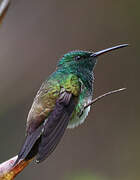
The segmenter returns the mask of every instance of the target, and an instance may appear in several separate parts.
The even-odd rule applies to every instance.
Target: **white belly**
[[[69,122],[67,129],[68,127],[69,129],[74,128],[78,126],[84,122],[90,110],[90,106],[86,108],[83,113],[81,117],[80,116],[80,119],[78,115],[73,116],[75,117]],[[93,97],[89,97],[85,99],[85,101],[84,106],[90,102],[91,102],[92,98]]]

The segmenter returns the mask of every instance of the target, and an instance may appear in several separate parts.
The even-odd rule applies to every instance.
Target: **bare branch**
[[[113,90],[106,93],[102,95],[101,95],[94,99],[86,105],[85,104],[84,108],[80,114],[79,118],[80,117],[81,117],[83,113],[84,110],[88,107],[92,105],[103,98],[104,97],[115,93],[119,93],[118,92],[126,90],[126,88],[120,88],[122,89]]]
[[[118,92],[126,90],[126,88],[122,88],[120,89],[119,89],[111,91],[99,96],[86,105],[84,108],[85,109],[89,106],[100,100],[104,97],[115,93],[119,93]]]
[[[11,2],[11,0],[2,0],[2,2],[0,4],[0,23],[1,25],[2,21],[6,14]]]

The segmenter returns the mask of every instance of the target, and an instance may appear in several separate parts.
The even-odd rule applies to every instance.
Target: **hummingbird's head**
[[[75,50],[76,51],[72,51],[65,54],[63,56],[60,60],[58,64],[58,67],[69,68],[75,69],[76,67],[76,69],[79,68],[81,69],[86,68],[92,68],[93,70],[93,66],[94,66],[96,62],[96,58],[92,56],[93,53],[89,51]]]
[[[88,71],[93,71],[93,69],[96,63],[97,57],[110,51],[124,47],[125,47],[129,44],[122,44],[124,45],[120,45],[106,49],[102,50],[97,52],[85,51],[78,50],[69,52],[65,54],[64,55],[60,60],[58,64],[58,68],[68,69],[66,70],[73,72],[85,71],[90,70]]]

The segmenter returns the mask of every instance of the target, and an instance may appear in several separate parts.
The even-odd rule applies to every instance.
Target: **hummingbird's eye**
[[[77,56],[75,56],[75,60],[80,60],[81,58],[81,56],[79,55]]]

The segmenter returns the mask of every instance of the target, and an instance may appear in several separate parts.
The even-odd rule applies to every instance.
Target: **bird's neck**
[[[75,67],[71,68],[73,67],[64,67],[62,68],[58,68],[56,72],[57,75],[65,76],[70,74],[74,74],[79,77],[79,78],[89,91],[90,92],[92,93],[93,89],[94,76],[93,71],[89,70],[89,68],[83,68],[85,69],[78,67],[79,68]]]

